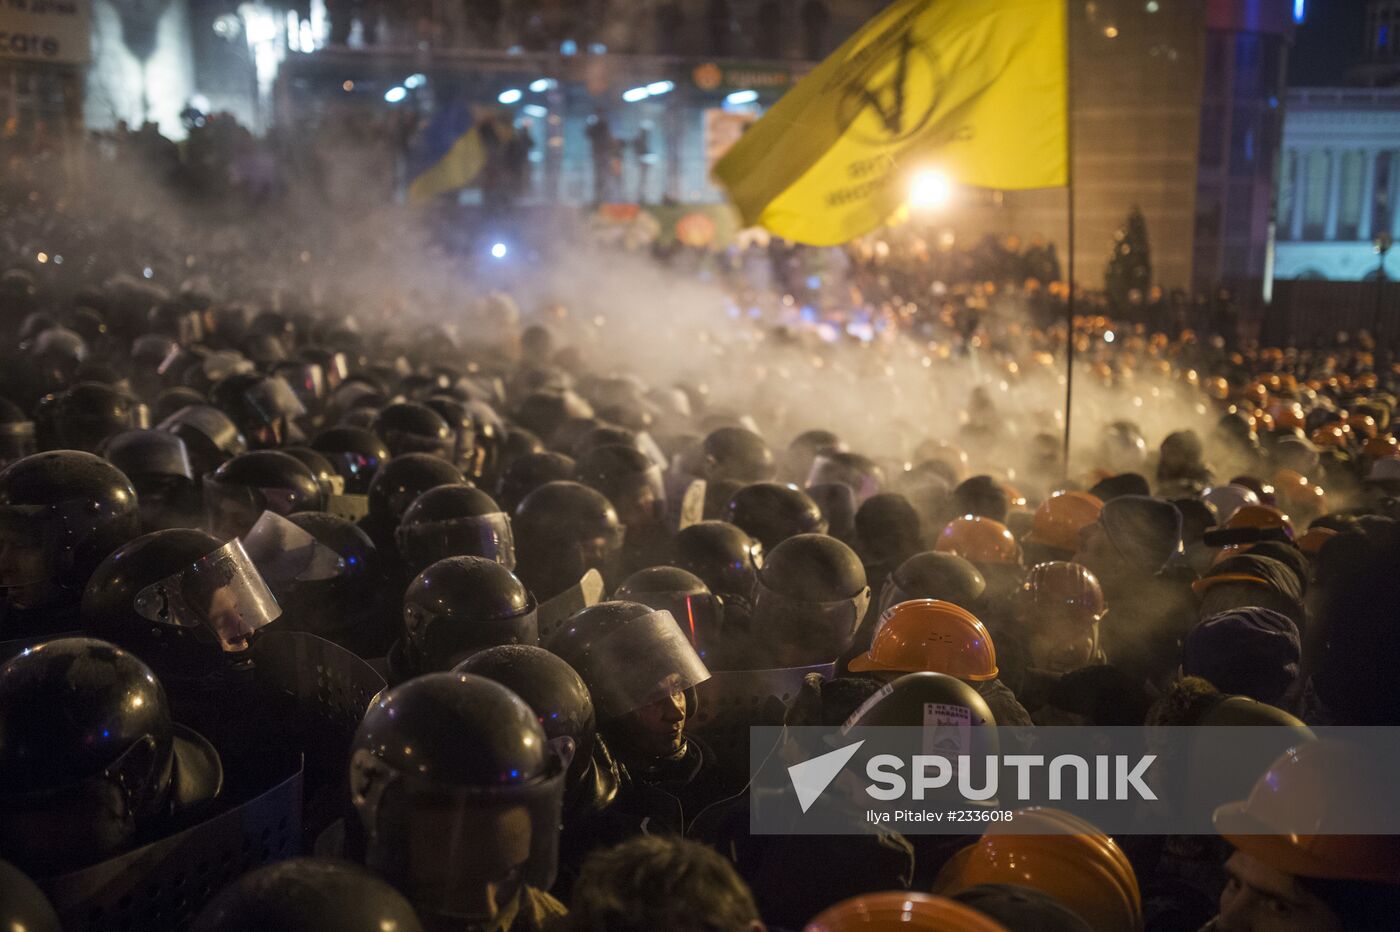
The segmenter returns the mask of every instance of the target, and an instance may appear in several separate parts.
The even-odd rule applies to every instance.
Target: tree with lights
[[[1139,304],[1144,300],[1152,282],[1151,255],[1145,218],[1139,206],[1133,205],[1124,224],[1115,234],[1113,248],[1105,270],[1105,290],[1114,307],[1121,310],[1128,307],[1132,302],[1130,296],[1136,290]]]

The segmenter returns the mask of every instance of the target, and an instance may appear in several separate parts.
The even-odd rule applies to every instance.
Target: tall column
[[[1363,151],[1364,167],[1364,177],[1360,210],[1358,220],[1357,239],[1364,242],[1370,240],[1374,213],[1375,185],[1377,173],[1378,152],[1367,148]]]
[[[1336,240],[1340,197],[1340,191],[1342,152],[1336,148],[1328,151],[1328,164],[1329,168],[1324,238],[1327,242]]]
[[[1307,167],[1309,155],[1308,150],[1300,148],[1295,150],[1293,179],[1292,180],[1294,192],[1292,207],[1292,215],[1288,220],[1290,228],[1290,234],[1289,238],[1293,241],[1300,241],[1302,237],[1305,201],[1307,194]]]

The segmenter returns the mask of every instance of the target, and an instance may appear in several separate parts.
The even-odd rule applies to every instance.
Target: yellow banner
[[[714,170],[748,225],[759,224],[781,236],[813,245],[841,244],[880,225],[905,201],[911,174],[933,168],[964,185],[1003,189],[1055,187],[1067,184],[1066,0],[899,0],[876,17],[791,90],[730,149]]]

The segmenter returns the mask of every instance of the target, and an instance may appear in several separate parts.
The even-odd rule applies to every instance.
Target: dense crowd
[[[0,193],[0,741],[0,926],[37,930],[66,928],[636,930],[848,929],[1099,930],[1387,929],[1400,909],[1400,845],[1394,837],[1240,833],[1222,816],[1219,837],[1112,837],[1072,815],[1039,809],[979,836],[752,834],[748,725],[919,725],[929,703],[959,708],[978,726],[1263,724],[1295,728],[1298,744],[1231,813],[1258,817],[1336,769],[1308,744],[1311,725],[1399,725],[1400,448],[1392,424],[1400,373],[1362,339],[1325,348],[1265,348],[1171,320],[1083,315],[1067,335],[1053,250],[1043,244],[931,258],[909,243],[852,249],[838,289],[818,282],[811,302],[788,286],[814,277],[775,249],[772,269],[710,287],[630,258],[567,245],[526,257],[512,271],[462,264],[389,212],[220,223],[172,204],[164,187],[62,182],[29,161],[12,163]],[[1065,342],[1077,355],[1070,457],[1063,442]]]

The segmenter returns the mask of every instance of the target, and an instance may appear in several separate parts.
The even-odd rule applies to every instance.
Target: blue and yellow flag
[[[816,245],[838,245],[881,225],[905,202],[912,173],[935,168],[957,183],[999,189],[1057,187],[1067,184],[1066,0],[899,0],[880,13],[778,101],[764,117],[752,125],[716,165],[713,176],[724,185],[747,225],[760,225],[785,238]]]
[[[453,103],[439,110],[422,134],[410,157],[409,170],[412,179],[408,188],[410,202],[416,205],[427,203],[437,196],[467,187],[475,180],[487,163],[487,151],[481,136],[480,126],[466,104]]]

